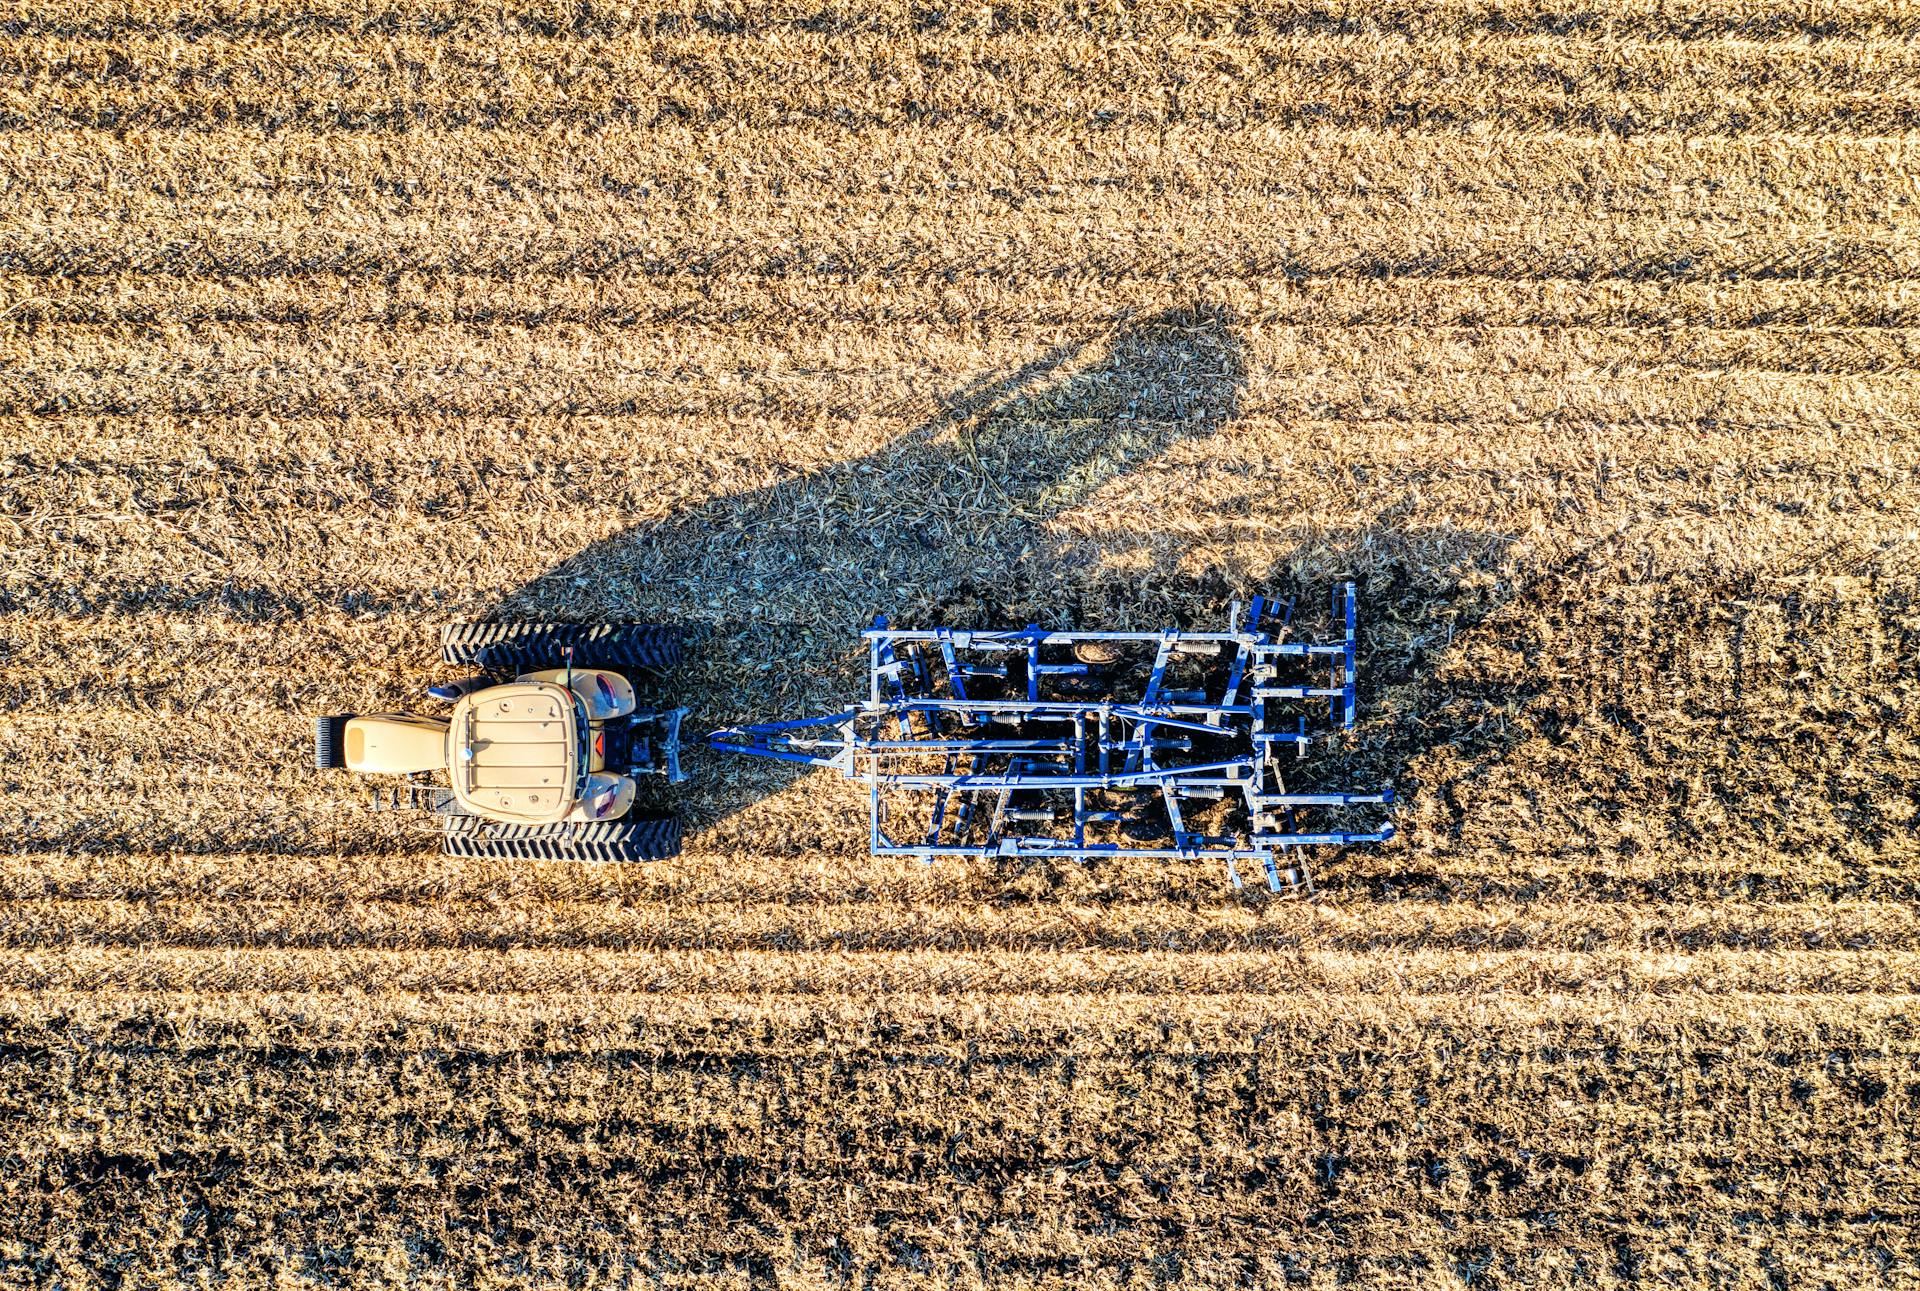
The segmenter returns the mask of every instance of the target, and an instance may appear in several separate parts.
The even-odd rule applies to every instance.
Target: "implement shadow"
[[[1049,522],[1184,440],[1210,435],[1235,415],[1247,368],[1232,313],[1203,303],[1129,320],[1108,336],[1062,344],[1011,373],[984,377],[942,399],[940,413],[878,450],[753,492],[723,497],[591,545],[503,598],[489,617],[678,621],[696,627],[688,664],[662,685],[661,699],[690,707],[690,744],[706,730],[736,721],[795,716],[838,706],[860,665],[856,633],[879,611],[909,622],[979,627],[1012,615],[1059,627],[1077,621],[1084,572],[1102,565],[1100,541],[1058,532]],[[690,827],[707,826],[792,782],[797,771],[755,759],[709,759],[692,749],[697,774],[674,795]]]

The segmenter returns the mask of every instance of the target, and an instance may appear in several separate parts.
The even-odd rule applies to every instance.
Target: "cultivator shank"
[[[1356,718],[1356,608],[1352,583],[1333,595],[1334,631],[1327,640],[1289,641],[1291,609],[1257,597],[1244,617],[1236,603],[1224,632],[1103,632],[898,630],[881,618],[864,635],[869,653],[869,692],[860,706],[828,716],[716,731],[711,742],[720,749],[835,769],[869,786],[873,853],[923,858],[997,856],[1223,858],[1237,887],[1242,862],[1258,865],[1274,891],[1310,889],[1305,865],[1286,860],[1294,848],[1381,841],[1392,836],[1390,823],[1355,829],[1341,823],[1347,808],[1391,802],[1391,792],[1289,792],[1282,777],[1284,754],[1296,759],[1331,730],[1351,729]]]

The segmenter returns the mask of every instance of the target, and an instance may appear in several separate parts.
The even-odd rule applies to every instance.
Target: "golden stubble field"
[[[1920,843],[1920,239],[1920,10],[1903,0],[1500,3],[594,5],[10,3],[0,19],[0,1286],[1912,1287],[1920,1284]],[[1318,774],[1398,785],[1400,839],[1316,860],[1317,905],[1233,894],[1213,866],[934,866],[871,860],[845,783],[701,758],[682,860],[633,870],[461,862],[307,765],[307,715],[415,702],[443,619],[510,612],[687,620],[706,631],[676,690],[707,726],[826,708],[853,673],[852,630],[865,619],[1147,626],[1214,619],[1233,595],[1323,589],[1360,581],[1368,676],[1364,727]]]

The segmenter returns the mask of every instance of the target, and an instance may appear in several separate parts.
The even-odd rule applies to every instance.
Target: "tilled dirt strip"
[[[864,880],[884,885],[889,877],[878,865],[851,872],[836,884],[812,865],[787,874],[772,866],[764,892],[747,894],[722,879],[727,863],[696,860],[674,871],[668,892],[554,890],[541,873],[489,871],[485,883],[428,872],[417,889],[408,883],[413,865],[393,860],[385,898],[271,898],[236,894],[233,868],[218,893],[9,900],[4,944],[10,950],[37,955],[76,945],[131,951],[344,951],[611,953],[678,950],[719,952],[1171,952],[1354,953],[1514,951],[1667,954],[1734,951],[1901,955],[1920,944],[1914,905],[1866,901],[1674,906],[1613,900],[1614,909],[1588,910],[1595,892],[1560,892],[1555,900],[1462,903],[1410,897],[1385,905],[1327,898],[1319,908],[1270,910],[1256,896],[1229,902],[1216,869],[1195,866],[1183,874],[1178,904],[1118,884],[1078,899],[1069,891],[1045,900],[956,871],[912,899],[876,894]]]
[[[148,949],[21,952],[0,961],[0,990],[144,995],[336,993],[462,995],[720,994],[819,995],[889,998],[907,995],[1241,996],[1248,995],[1590,995],[1635,999],[1645,996],[1920,995],[1920,952],[1902,951],[1713,950],[1708,952],[1503,950],[1332,951],[1308,949],[1231,953],[1167,950],[1125,954],[1025,950],[960,954],[930,950],[826,953],[784,949],[730,950],[723,934],[704,950],[586,951],[556,949],[364,951],[256,950],[225,946],[199,951]]]
[[[1186,201],[1211,195],[1273,200],[1345,221],[1399,213],[1407,196],[1480,202],[1490,220],[1590,221],[1598,216],[1739,220],[1757,204],[1777,204],[1781,211],[1895,227],[1907,217],[1896,200],[1909,170],[1899,138],[1513,138],[1494,151],[1468,138],[1347,129],[1335,133],[1208,125],[1111,126],[1093,135],[1069,127],[982,136],[970,125],[909,124],[865,141],[869,165],[855,173],[845,170],[845,128],[821,122],[781,130],[782,167],[776,176],[756,165],[768,142],[750,130],[717,137],[695,124],[658,123],[599,131],[466,128],[409,133],[403,146],[388,138],[273,134],[238,125],[189,132],[124,125],[87,135],[86,146],[48,152],[26,136],[0,134],[0,169],[22,194],[73,212],[148,212],[166,202],[166,220],[225,212],[232,221],[267,218],[301,227],[354,208],[394,218],[432,213],[451,217],[478,201],[507,221],[570,222],[640,213],[656,217],[727,205],[730,210],[785,210],[795,217],[872,193],[939,201],[945,210],[1044,207],[1053,214],[1100,204],[1115,212],[1150,195]],[[1232,167],[1196,166],[1196,153],[1232,154]],[[136,170],[145,184],[111,182]]]
[[[1050,336],[1111,328],[1166,307],[1173,293],[1161,277],[1122,268],[1096,282],[1070,281],[1031,264],[983,279],[913,271],[858,280],[828,270],[796,271],[772,279],[741,273],[691,281],[579,272],[533,278],[398,270],[380,275],[326,270],[250,278],[129,275],[63,280],[19,269],[0,271],[0,287],[15,301],[0,324],[20,328],[37,323],[188,325],[221,324],[519,327],[577,324],[606,329],[702,327],[770,343],[868,327],[917,336],[938,331],[979,337]],[[1332,327],[1911,328],[1920,324],[1920,282],[1872,277],[1772,277],[1736,280],[1567,276],[1576,265],[1546,265],[1547,277],[1498,277],[1453,258],[1405,275],[1385,278],[1329,267],[1327,272],[1209,277],[1207,294],[1250,329],[1278,326]],[[59,433],[62,422],[25,424],[23,433]],[[125,428],[110,420],[95,435],[110,439]],[[448,424],[426,417],[423,431],[443,435]]]

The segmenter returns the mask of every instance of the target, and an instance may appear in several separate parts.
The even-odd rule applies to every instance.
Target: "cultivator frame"
[[[1334,639],[1287,641],[1293,606],[1255,597],[1244,619],[1235,601],[1225,631],[1102,632],[920,630],[894,629],[882,616],[863,634],[869,651],[868,694],[861,706],[828,716],[737,727],[713,733],[713,748],[837,770],[869,786],[871,847],[875,855],[920,857],[1056,857],[1080,861],[1104,857],[1223,858],[1237,888],[1242,863],[1257,864],[1274,892],[1312,890],[1305,863],[1282,863],[1297,847],[1381,842],[1393,836],[1390,822],[1367,829],[1302,829],[1300,814],[1392,802],[1392,792],[1288,792],[1281,777],[1280,750],[1289,745],[1297,758],[1328,729],[1350,730],[1356,719],[1357,594],[1349,582],[1333,592]],[[925,801],[909,841],[897,841],[886,828],[901,799]],[[1118,697],[1137,684],[1137,698]]]

